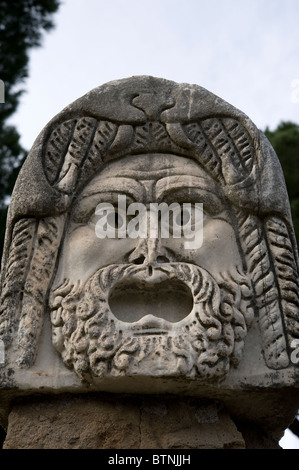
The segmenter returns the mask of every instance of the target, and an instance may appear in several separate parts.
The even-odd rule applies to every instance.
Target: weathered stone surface
[[[96,392],[167,394],[205,398],[221,401],[234,419],[251,422],[276,436],[291,422],[299,403],[298,375],[299,301],[298,258],[287,193],[279,161],[267,139],[243,113],[198,85],[180,84],[152,77],[133,77],[100,86],[70,105],[52,120],[37,138],[18,178],[9,210],[1,276],[0,335],[1,344],[0,391],[5,403],[0,412],[3,420],[7,419],[7,403],[16,396],[33,393]],[[163,236],[164,215],[153,219],[161,202],[173,209],[167,236]],[[116,212],[118,229],[115,233]]]
[[[240,449],[245,448],[244,440],[225,410],[213,403],[204,403],[194,400],[170,398],[149,399],[145,397],[129,398],[119,398],[116,394],[113,398],[107,399],[92,396],[84,397],[73,397],[38,399],[22,402],[15,406],[9,418],[8,430],[4,449],[164,449]]]

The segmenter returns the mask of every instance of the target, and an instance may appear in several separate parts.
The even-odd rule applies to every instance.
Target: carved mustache
[[[182,322],[188,323],[188,318],[194,310],[194,306],[208,302],[210,306],[209,310],[219,312],[220,296],[220,290],[217,283],[207,271],[195,265],[186,263],[163,263],[163,265],[152,267],[132,264],[112,265],[100,269],[83,285],[70,286],[69,284],[64,284],[53,291],[51,304],[52,312],[52,318],[59,313],[60,308],[70,307],[69,300],[73,303],[77,299],[77,317],[86,320],[92,313],[92,309],[86,307],[91,292],[94,300],[105,303],[116,320],[127,324],[134,334],[155,334],[158,330],[162,334],[183,326]]]
[[[132,264],[111,265],[105,268],[100,269],[83,285],[83,291],[89,283],[93,289],[97,290],[96,285],[104,292],[108,295],[110,291],[121,285],[126,286],[137,284],[141,290],[153,289],[166,282],[180,282],[190,289],[195,302],[204,301],[210,296],[212,291],[217,283],[215,279],[204,269],[198,266],[192,264],[179,262],[172,262],[170,263],[164,263],[158,266],[143,266]]]

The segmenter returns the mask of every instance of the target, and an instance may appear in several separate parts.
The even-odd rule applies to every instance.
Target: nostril
[[[159,263],[169,263],[169,259],[167,257],[163,256],[158,256],[156,260],[158,264]]]
[[[133,263],[134,264],[138,264],[136,265],[143,264],[145,261],[145,256],[142,255],[132,261]]]

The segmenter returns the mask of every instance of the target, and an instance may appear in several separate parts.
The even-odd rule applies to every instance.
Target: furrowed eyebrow
[[[204,204],[208,207],[210,213],[216,214],[225,209],[225,202],[224,197],[215,184],[212,184],[204,178],[197,176],[195,177],[183,175],[179,175],[177,176],[172,176],[164,178],[158,181],[156,185],[156,197],[157,201],[164,201],[169,203],[176,200],[179,202],[200,202]]]
[[[144,193],[144,189],[142,184],[131,178],[117,177],[109,177],[101,181],[100,187],[98,181],[91,184],[79,195],[78,200],[82,200],[86,198],[97,194],[108,193],[116,192],[120,194],[126,194],[130,196],[137,201],[138,201],[143,197]]]
[[[115,206],[119,205],[118,204],[118,196],[121,194],[118,192],[105,192],[92,194],[84,198],[76,203],[73,208],[71,215],[71,220],[78,223],[82,223],[87,221],[95,212],[96,208],[100,203],[107,202]],[[125,194],[126,200],[127,205],[137,201],[130,196],[132,195]]]
[[[72,210],[71,220],[81,222],[88,219],[90,215],[94,212],[97,205],[101,202],[109,202],[113,204],[118,204],[118,195],[125,195],[129,203],[142,200],[144,189],[140,183],[128,178],[108,178],[102,181],[100,185],[96,183],[85,189],[78,198]]]
[[[198,189],[212,193],[221,201],[223,201],[223,194],[215,183],[207,180],[206,178],[200,176],[178,175],[173,176],[169,176],[161,179],[157,181],[155,190],[157,199],[163,199],[164,194],[184,188],[194,189]]]

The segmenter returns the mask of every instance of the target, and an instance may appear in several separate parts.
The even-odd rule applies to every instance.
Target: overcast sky
[[[299,123],[299,0],[199,0],[64,0],[54,19],[56,28],[44,36],[43,47],[32,51],[30,58],[29,76],[24,85],[26,90],[19,109],[11,121],[16,124],[22,137],[22,143],[28,150],[40,131],[48,121],[67,105],[91,89],[108,81],[138,75],[152,75],[180,82],[195,83],[206,88],[243,111],[263,130],[268,126],[273,130],[281,120],[291,120]]]

